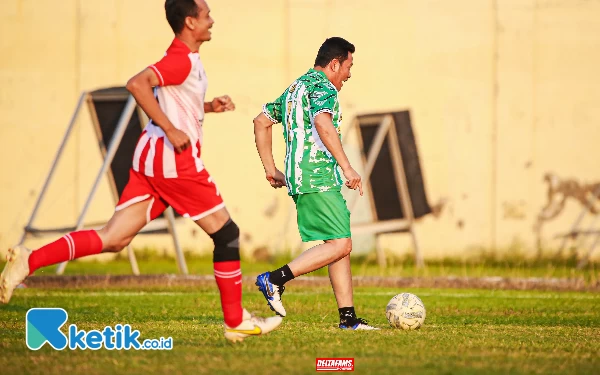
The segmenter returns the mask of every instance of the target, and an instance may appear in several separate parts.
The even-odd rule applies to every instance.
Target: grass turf
[[[600,295],[596,293],[564,292],[461,290],[451,289],[404,289],[421,297],[427,309],[427,320],[421,330],[408,332],[389,328],[385,316],[385,307],[390,298],[402,290],[382,288],[355,288],[355,303],[358,314],[383,330],[372,332],[350,332],[337,329],[337,310],[330,288],[307,288],[293,285],[283,296],[288,315],[280,328],[265,337],[249,338],[240,344],[232,345],[223,339],[220,307],[216,287],[183,288],[99,289],[19,289],[9,305],[0,306],[0,373],[5,374],[171,374],[315,374],[315,358],[320,357],[355,357],[355,374],[390,374],[394,373],[427,374],[572,374],[596,373],[600,367]],[[141,338],[173,337],[174,347],[171,351],[54,350],[47,345],[37,351],[30,351],[25,344],[25,313],[31,307],[62,307],[69,312],[69,323],[88,330],[128,323],[141,332]],[[253,287],[245,286],[243,306],[264,316],[271,314],[262,297]]]
[[[375,261],[369,257],[352,257],[352,276],[429,277],[444,277],[448,276],[467,277],[477,277],[494,276],[518,278],[563,278],[582,279],[586,283],[596,284],[600,278],[600,267],[595,263],[591,263],[582,269],[577,269],[574,261],[550,259],[534,262],[518,259],[504,260],[486,259],[470,262],[466,261],[448,260],[429,261],[423,269],[416,268],[410,258],[404,259],[389,258],[388,268],[379,268]],[[131,267],[123,252],[119,258],[107,263],[92,261],[73,261],[68,264],[65,271],[66,275],[111,275],[131,274]],[[138,261],[141,274],[154,274],[179,273],[174,259],[150,255],[141,251]],[[250,276],[274,269],[290,261],[290,257],[282,257],[266,262],[242,260],[242,270],[244,274]],[[211,275],[213,271],[212,258],[187,256],[187,264],[190,274]],[[55,275],[56,266],[49,266],[36,271],[35,275]],[[309,275],[327,276],[327,269],[323,268]],[[0,262],[0,270],[4,264]]]

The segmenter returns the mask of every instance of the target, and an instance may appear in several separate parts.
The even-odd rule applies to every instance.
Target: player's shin
[[[242,321],[243,312],[241,304],[242,294],[242,275],[240,266],[239,243],[239,227],[230,219],[221,229],[210,235],[214,242],[215,247],[214,251],[213,260],[215,279],[219,288],[222,308],[223,310],[225,323],[230,327],[237,327]]]
[[[95,230],[84,230],[67,234],[59,239],[32,252],[28,260],[30,275],[39,268],[91,255],[99,254],[102,250],[103,246],[102,241]]]

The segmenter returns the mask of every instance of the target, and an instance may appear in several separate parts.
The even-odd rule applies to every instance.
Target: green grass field
[[[489,290],[356,288],[355,303],[360,315],[382,329],[374,332],[350,332],[337,330],[337,310],[330,288],[292,286],[283,294],[288,315],[279,329],[264,337],[247,338],[242,344],[231,345],[223,337],[217,287],[77,289],[19,289],[9,305],[0,306],[0,374],[7,374],[247,374],[315,374],[315,358],[320,357],[355,357],[355,374],[597,374],[600,368],[600,294],[585,292],[497,291]],[[63,307],[69,314],[69,323],[88,330],[128,323],[141,332],[141,338],[173,337],[174,346],[171,351],[54,350],[47,345],[37,351],[30,351],[25,345],[25,314],[31,307]],[[409,291],[421,297],[427,309],[427,320],[420,331],[403,331],[389,328],[385,316],[385,306],[392,296],[403,291]],[[262,297],[253,287],[246,285],[244,291],[244,305],[249,310],[265,316],[271,314]]]
[[[494,276],[518,278],[578,278],[583,280],[587,283],[597,283],[600,278],[600,267],[595,263],[591,263],[581,270],[576,268],[576,260],[570,259],[545,259],[536,261],[517,258],[508,260],[484,259],[464,262],[453,260],[429,261],[424,268],[418,269],[414,265],[411,257],[400,259],[389,257],[387,268],[383,269],[377,266],[374,254],[368,256],[352,256],[352,270],[353,276],[407,277],[444,277],[448,276],[467,277],[477,277]],[[101,275],[110,274],[114,275],[131,274],[131,268],[124,252],[120,253],[120,257],[108,263],[81,261],[70,262],[65,271],[65,275]],[[174,274],[178,272],[177,266],[174,259],[158,256],[141,250],[138,254],[138,264],[142,274]],[[255,275],[272,269],[289,262],[292,259],[288,256],[282,256],[269,262],[264,262],[242,259],[242,270],[245,275]],[[212,259],[210,256],[200,257],[187,255],[187,264],[190,274],[203,275],[209,275],[213,273]],[[35,275],[55,275],[56,266],[52,266],[38,270]],[[311,275],[326,276],[327,272],[326,267],[311,273]],[[4,264],[0,262],[0,268]]]

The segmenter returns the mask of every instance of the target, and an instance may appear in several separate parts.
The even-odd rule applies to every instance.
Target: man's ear
[[[330,63],[330,69],[334,72],[338,72],[339,68],[340,70],[341,65],[338,59],[333,59]]]
[[[186,17],[185,20],[185,26],[192,30],[195,28],[194,23],[194,19],[191,17]]]

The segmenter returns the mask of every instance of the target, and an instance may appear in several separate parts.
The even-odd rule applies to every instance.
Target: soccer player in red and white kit
[[[211,28],[214,22],[207,4],[204,0],[165,0],[166,17],[176,36],[162,59],[131,78],[126,86],[150,119],[136,146],[129,181],[123,192],[114,214],[105,227],[99,230],[84,230],[70,233],[54,242],[33,251],[22,246],[17,246],[9,250],[7,262],[0,278],[0,303],[8,303],[15,288],[28,276],[42,267],[102,252],[119,252],[129,244],[134,237],[146,224],[160,215],[169,205],[185,217],[190,218],[214,240],[214,274],[220,293],[225,325],[225,338],[237,342],[248,336],[268,333],[281,324],[281,317],[260,318],[251,315],[241,306],[242,292],[239,247],[239,228],[231,219],[216,185],[206,169],[201,158],[203,139],[203,125],[205,113],[235,110],[235,106],[228,96],[218,97],[209,102],[204,101],[207,85],[207,77],[198,51],[200,46],[211,39]]]

